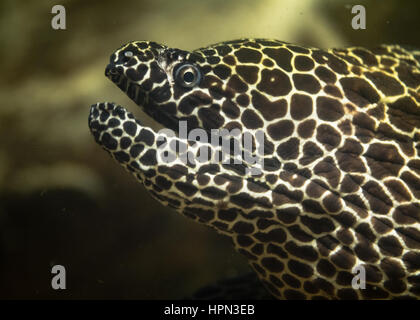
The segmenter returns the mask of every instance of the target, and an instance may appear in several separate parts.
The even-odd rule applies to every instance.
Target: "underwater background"
[[[273,38],[298,44],[325,48],[355,45],[366,46],[397,43],[420,47],[420,1],[376,0],[355,2],[339,0],[202,0],[137,0],[113,1],[109,0],[29,1],[1,0],[0,5],[0,299],[173,299],[186,297],[202,286],[250,271],[245,259],[235,252],[227,239],[206,227],[185,218],[151,198],[142,187],[95,143],[89,132],[87,121],[90,105],[98,101],[115,101],[136,114],[145,124],[155,126],[132,101],[104,76],[104,70],[112,52],[126,42],[133,40],[151,40],[173,47],[190,50],[218,42],[246,37]],[[351,25],[351,9],[357,3],[366,7],[367,25],[366,30],[352,30]],[[65,6],[67,19],[66,30],[52,30],[51,25],[51,8],[58,3]],[[67,289],[55,291],[51,287],[51,267],[58,264],[66,267]]]

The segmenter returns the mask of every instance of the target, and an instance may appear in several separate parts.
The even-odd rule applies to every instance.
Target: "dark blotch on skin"
[[[259,115],[254,111],[250,109],[247,109],[242,113],[241,120],[245,127],[249,129],[255,129],[262,128],[263,126],[263,121]]]
[[[330,121],[336,121],[343,117],[344,113],[344,110],[342,104],[336,99],[322,96],[317,98],[317,103],[316,107],[318,116],[321,120]]]
[[[310,96],[302,94],[294,94],[291,99],[291,103],[290,112],[291,115],[294,120],[301,120],[311,115],[313,109],[312,108],[312,99]]]
[[[263,51],[266,55],[274,60],[279,67],[288,72],[292,71],[291,61],[292,57],[292,53],[288,50],[284,48],[265,48]]]
[[[299,55],[295,57],[294,62],[295,68],[300,71],[308,71],[313,69],[314,67],[314,63],[312,59],[306,56],[300,55]]]
[[[258,64],[261,60],[262,54],[258,51],[253,49],[245,48],[241,48],[235,52],[234,53],[234,54],[237,58],[239,62],[244,63],[253,63]]]
[[[294,125],[292,121],[288,120],[281,120],[268,126],[267,130],[270,137],[275,140],[281,140],[289,136],[293,133],[294,127]]]
[[[350,77],[346,78],[339,79],[343,89],[344,93],[349,100],[355,104],[360,107],[364,107],[369,104],[372,104],[378,102],[380,97],[374,88],[365,80],[360,78],[354,77]]]
[[[372,174],[375,178],[379,179],[391,175],[396,177],[404,164],[404,159],[400,155],[398,151],[395,146],[387,144],[375,143],[370,145],[367,151],[364,155],[366,158]]]
[[[313,76],[309,74],[293,74],[293,81],[296,89],[299,90],[307,92],[311,94],[315,94],[318,93],[321,88],[319,81]]]
[[[323,81],[330,84],[334,84],[336,82],[337,78],[335,74],[330,70],[327,68],[323,66],[318,66],[315,71],[315,74]]]
[[[404,89],[400,83],[395,79],[387,75],[382,72],[366,72],[365,74],[367,78],[368,78],[374,83],[376,88],[383,92],[386,96],[393,96],[402,94],[404,91]]]
[[[291,91],[292,87],[290,80],[286,73],[278,69],[271,70],[265,69],[261,71],[261,80],[257,85],[257,89],[262,92],[264,92],[273,96],[285,96]]]
[[[339,132],[335,129],[332,127],[328,125],[323,124],[319,126],[318,125],[317,132],[317,137],[316,135],[317,140],[323,144],[328,149],[326,150],[331,150],[338,146],[339,145],[341,140],[341,136]]]
[[[213,70],[214,73],[219,77],[224,80],[228,78],[229,77],[231,73],[231,69],[225,65],[221,64],[220,64],[216,66],[215,67]]]
[[[239,117],[240,113],[240,111],[236,104],[234,103],[230,100],[225,100],[222,105],[222,111],[224,112],[226,116],[232,119],[235,119]]]
[[[305,138],[305,139],[308,138],[312,137],[313,133],[314,133],[316,124],[315,120],[311,119],[309,120],[307,120],[299,124],[297,131],[300,137]]]
[[[243,65],[240,65],[236,67],[236,70],[238,74],[243,80],[249,84],[253,84],[257,82],[259,69],[257,68],[259,67]]]
[[[284,160],[292,160],[297,158],[299,154],[299,139],[295,138],[292,138],[287,141],[283,143],[280,144],[277,149],[277,154]]]
[[[252,104],[256,109],[260,111],[264,118],[269,121],[285,116],[287,109],[287,103],[285,99],[278,100],[271,102],[268,98],[254,89],[251,93],[252,97]]]
[[[237,75],[233,75],[230,79],[227,84],[228,87],[232,89],[236,92],[242,93],[247,91],[248,87]]]

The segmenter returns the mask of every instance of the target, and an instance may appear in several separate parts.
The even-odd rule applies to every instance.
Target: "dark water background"
[[[24,1],[2,0],[0,4],[0,294],[0,298],[58,299],[91,298],[141,299],[182,298],[204,284],[249,271],[245,259],[233,251],[229,241],[212,230],[184,218],[154,201],[136,181],[95,144],[88,131],[87,120],[89,106],[97,101],[115,101],[136,112],[146,124],[150,124],[131,101],[103,75],[110,53],[127,41],[147,39],[184,49],[194,49],[211,43],[243,37],[264,37],[326,48],[353,45],[371,46],[383,43],[399,43],[420,47],[420,2],[392,0],[356,1],[367,8],[367,30],[351,29],[351,6],[357,3],[338,0],[325,1],[265,0],[218,0],[196,1],[192,0],[82,1]],[[51,7],[56,4],[63,4],[67,11],[67,31],[58,31],[51,29]],[[65,265],[67,272],[67,291],[51,290],[51,267],[56,264]]]

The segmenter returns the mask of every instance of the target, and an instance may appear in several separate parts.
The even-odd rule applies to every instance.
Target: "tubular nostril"
[[[105,76],[115,75],[118,74],[118,73],[114,65],[110,64],[108,64],[105,69]]]

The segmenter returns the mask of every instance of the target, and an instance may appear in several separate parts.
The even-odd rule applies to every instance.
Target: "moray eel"
[[[323,50],[294,45],[276,40],[256,39],[243,39],[216,44],[190,52],[171,48],[149,41],[134,41],[123,46],[111,55],[105,74],[152,118],[180,135],[162,131],[156,132],[145,126],[121,106],[106,102],[90,106],[89,126],[96,142],[141,182],[154,198],[197,222],[205,224],[230,237],[236,250],[245,256],[268,291],[278,299],[365,299],[420,298],[420,51],[396,45],[384,45],[371,50],[359,47]],[[227,161],[221,161],[222,148],[192,135],[182,136],[178,130],[180,121],[187,125],[188,134],[198,129],[210,134],[216,129],[239,130],[241,134],[262,132],[263,141],[252,140],[251,150],[240,149],[241,159],[235,162],[235,152],[228,153]],[[255,155],[262,144],[261,162],[244,161],[244,153]],[[228,150],[232,150],[239,137],[231,135]],[[172,160],[162,162],[162,147]],[[196,160],[206,151],[209,158]]]

